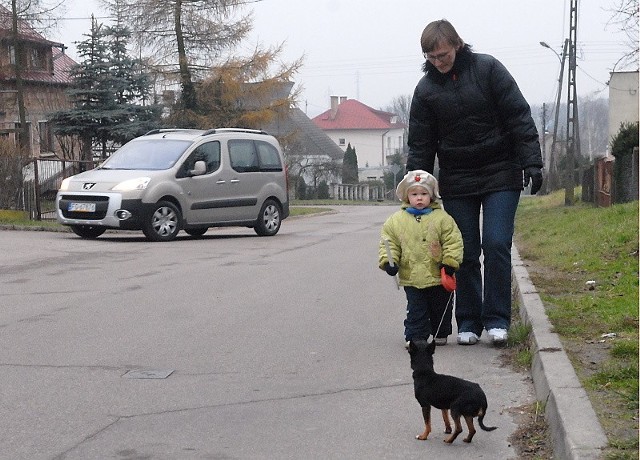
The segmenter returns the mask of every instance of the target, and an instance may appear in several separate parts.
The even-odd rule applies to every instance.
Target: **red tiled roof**
[[[382,129],[404,128],[403,124],[399,122],[393,123],[391,121],[395,114],[379,110],[374,109],[356,100],[348,99],[338,105],[334,116],[331,109],[330,109],[312,119],[315,124],[323,130],[334,130],[377,129],[384,130]]]
[[[59,43],[48,40],[41,35],[25,21],[19,19],[18,24],[19,34],[25,40],[32,43],[33,47],[43,48],[51,47],[53,63],[53,72],[50,70],[36,70],[30,69],[23,73],[23,78],[26,82],[50,84],[68,85],[72,83],[70,71],[77,63],[63,52],[64,45]],[[11,29],[12,17],[11,12],[0,5],[0,41],[5,41],[13,42],[13,38]],[[3,80],[15,80],[15,76],[11,73],[3,75]]]
[[[45,43],[53,45],[61,45],[61,44],[47,40],[24,20],[22,19],[18,19],[18,34],[25,40],[40,43]],[[0,5],[0,39],[8,39],[13,40],[12,33],[12,12],[6,8]]]

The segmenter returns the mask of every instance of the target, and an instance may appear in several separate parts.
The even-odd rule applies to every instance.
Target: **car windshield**
[[[171,168],[178,160],[187,148],[192,145],[192,141],[186,140],[162,139],[140,139],[129,142],[119,149],[106,160],[100,168],[105,169],[134,170],[163,170]]]

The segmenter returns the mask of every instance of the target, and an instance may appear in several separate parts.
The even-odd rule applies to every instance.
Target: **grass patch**
[[[592,205],[579,202],[570,207],[564,206],[564,192],[557,192],[551,195],[521,199],[516,218],[515,243],[523,260],[527,261],[529,274],[541,296],[551,323],[563,342],[579,377],[591,400],[609,440],[606,458],[638,458],[638,276],[638,202],[615,205],[607,208],[597,208]]]
[[[302,216],[315,214],[330,211],[330,209],[311,206],[290,206],[290,216]]]
[[[11,210],[0,210],[0,221],[9,223],[14,222],[18,222],[28,220],[29,217],[27,213],[23,211]]]

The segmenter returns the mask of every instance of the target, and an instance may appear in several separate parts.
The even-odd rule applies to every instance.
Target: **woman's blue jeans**
[[[443,199],[443,207],[455,220],[462,234],[464,246],[463,262],[456,274],[457,281],[455,314],[458,332],[472,332],[480,336],[483,329],[500,328],[508,330],[511,322],[511,252],[515,215],[520,195],[520,191],[500,191],[484,195],[450,199]],[[481,254],[484,260],[481,265]]]

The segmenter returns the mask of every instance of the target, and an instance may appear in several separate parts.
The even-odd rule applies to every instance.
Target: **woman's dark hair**
[[[426,26],[421,36],[421,40],[420,41],[423,53],[431,52],[432,51],[442,44],[449,44],[457,49],[462,48],[465,44],[451,23],[445,19],[441,19],[430,23]]]

